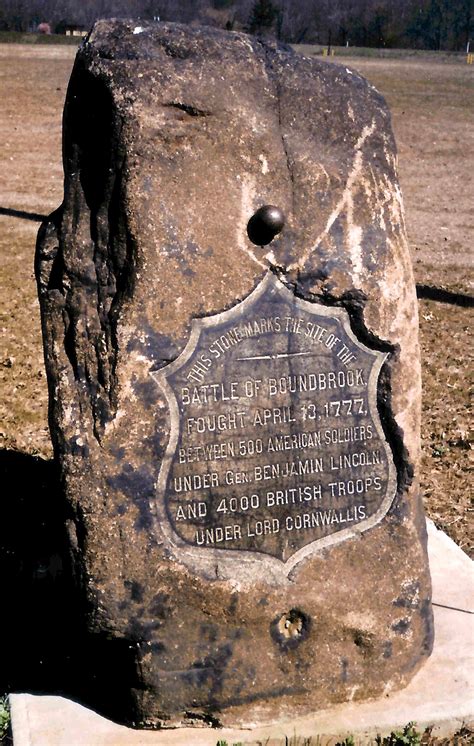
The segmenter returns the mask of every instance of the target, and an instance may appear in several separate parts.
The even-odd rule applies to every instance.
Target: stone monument
[[[68,533],[87,629],[107,642],[120,641],[128,656],[123,677],[137,725],[164,726],[190,722],[233,725],[290,717],[344,701],[380,696],[405,685],[430,653],[433,634],[424,517],[418,488],[420,381],[416,299],[396,170],[396,153],[386,105],[376,90],[356,73],[241,34],[171,24],[100,21],[79,50],[69,86],[64,115],[65,201],[40,229],[36,263],[50,396],[51,431],[70,515]]]

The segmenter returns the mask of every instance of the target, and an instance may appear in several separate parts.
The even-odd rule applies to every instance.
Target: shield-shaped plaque
[[[396,473],[391,449],[385,437],[377,405],[378,378],[387,353],[367,347],[354,335],[347,310],[300,299],[270,271],[256,289],[242,302],[224,313],[193,320],[192,333],[184,350],[174,362],[152,374],[166,394],[171,418],[171,435],[159,476],[156,506],[160,522],[167,524],[165,532],[175,544],[204,552],[215,549],[227,553],[253,553],[254,557],[269,555],[290,566],[317,549],[348,538],[377,524],[387,512],[396,492]]]

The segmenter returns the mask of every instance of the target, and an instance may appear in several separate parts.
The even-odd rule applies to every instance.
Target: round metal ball
[[[285,222],[285,217],[282,211],[278,207],[271,205],[265,205],[257,210],[254,217],[261,222],[264,227],[275,234],[279,233],[283,229]]]
[[[254,244],[263,246],[271,242],[276,235],[283,229],[285,222],[285,216],[281,209],[273,205],[264,205],[257,210],[249,221],[247,228],[247,232],[250,239]]]

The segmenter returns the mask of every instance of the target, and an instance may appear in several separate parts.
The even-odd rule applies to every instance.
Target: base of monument
[[[433,586],[433,599],[435,626],[435,641],[432,656],[404,690],[371,701],[347,703],[292,720],[253,729],[223,729],[215,730],[191,728],[156,731],[136,731],[116,724],[72,701],[57,696],[37,696],[29,694],[14,694],[10,697],[14,746],[105,746],[185,746],[215,746],[218,741],[245,744],[265,743],[269,746],[284,744],[286,738],[300,737],[302,743],[305,738],[320,736],[323,743],[331,743],[352,733],[356,739],[367,739],[377,734],[384,735],[402,728],[409,722],[415,722],[419,731],[432,726],[432,736],[449,737],[464,726],[474,727],[474,689],[471,675],[474,667],[472,641],[474,633],[474,609],[468,605],[474,582],[473,563],[449,538],[428,521],[428,547]]]

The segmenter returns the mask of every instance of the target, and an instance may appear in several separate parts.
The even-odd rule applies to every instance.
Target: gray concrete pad
[[[401,728],[410,721],[415,721],[419,730],[433,725],[433,734],[441,737],[450,736],[464,725],[474,726],[474,563],[442,532],[428,521],[430,567],[432,575],[435,624],[435,641],[433,654],[423,668],[403,691],[387,693],[379,700],[343,704],[302,718],[244,730],[187,728],[164,731],[135,731],[111,722],[92,711],[62,697],[16,694],[10,695],[14,746],[188,746],[215,746],[220,739],[231,744],[264,744],[270,746],[285,744],[285,738],[301,737],[290,742],[295,745],[312,736],[316,744],[330,744],[352,732],[357,742],[368,743],[377,733],[384,735]]]

